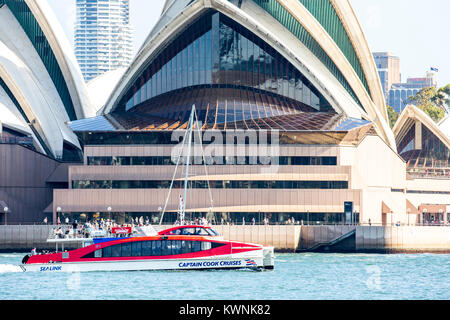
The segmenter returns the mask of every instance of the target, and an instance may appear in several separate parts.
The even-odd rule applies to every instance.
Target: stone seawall
[[[47,243],[47,239],[54,226],[48,225],[9,225],[7,226],[0,226],[0,252],[9,251],[23,251],[30,252],[34,247],[38,250],[54,250],[56,245]],[[79,244],[73,243],[65,244],[65,249],[73,249],[78,248]]]
[[[357,228],[355,243],[355,251],[358,252],[364,251],[368,252],[372,251],[401,252],[425,252],[450,253],[450,226],[435,227],[433,226],[412,226],[394,227],[390,226],[384,227],[376,227],[362,226]]]
[[[408,252],[423,252],[450,253],[450,227],[418,227],[406,226],[402,227],[380,226],[308,226],[290,225],[260,226],[246,225],[232,226],[224,225],[213,228],[226,239],[238,241],[256,243],[275,247],[277,252],[304,252],[308,251],[327,252],[374,252],[385,253]],[[54,250],[55,246],[46,242],[48,236],[53,226],[34,225],[36,226],[0,226],[0,251],[29,251],[33,248],[40,250]],[[66,244],[64,249],[72,249],[77,248],[78,244]],[[157,226],[157,231],[170,226]]]

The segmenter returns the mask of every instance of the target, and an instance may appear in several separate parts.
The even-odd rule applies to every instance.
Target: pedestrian
[[[69,223],[69,219],[67,216],[65,219],[65,224],[68,225]]]
[[[61,223],[60,217],[58,217],[57,220],[57,225],[59,226]]]
[[[43,222],[44,222],[45,225],[47,225],[48,221],[47,217],[45,217]]]
[[[77,233],[78,223],[76,219],[72,225],[74,233],[74,237],[76,237]]]

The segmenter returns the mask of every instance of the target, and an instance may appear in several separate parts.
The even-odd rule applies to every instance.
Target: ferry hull
[[[158,270],[190,270],[221,269],[243,269],[247,268],[256,269],[260,269],[265,268],[264,264],[263,257],[259,256],[257,257],[235,258],[223,258],[217,257],[206,259],[189,259],[145,260],[121,261],[78,262],[68,263],[36,264],[30,264],[20,265],[21,269],[25,272],[54,273],[61,273],[112,271],[135,271]],[[268,266],[267,269],[272,269],[273,267]]]

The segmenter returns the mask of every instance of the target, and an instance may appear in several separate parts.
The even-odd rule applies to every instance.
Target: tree
[[[390,124],[390,127],[393,128],[399,117],[399,115],[392,107],[388,105],[387,108],[388,116]]]
[[[438,90],[434,87],[428,87],[424,88],[418,92],[415,96],[411,96],[408,100],[415,104],[419,108],[425,112],[430,118],[437,122],[444,118],[445,114],[446,107],[445,107],[448,101],[445,91],[448,86]]]
[[[446,85],[448,86],[443,87],[438,90],[435,98],[434,101],[435,102],[437,106],[441,107],[444,111],[444,112],[448,112],[448,109],[450,105],[450,84]]]

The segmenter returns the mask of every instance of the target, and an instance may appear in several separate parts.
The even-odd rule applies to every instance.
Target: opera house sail
[[[420,210],[448,210],[444,203],[450,203],[446,154],[431,153],[442,174],[432,181],[417,180],[406,173],[412,162],[406,159],[410,145],[403,137],[409,137],[410,121],[406,115],[394,132],[390,129],[383,92],[374,59],[349,0],[167,0],[161,15],[129,67],[93,80],[88,89],[114,87],[109,96],[103,92],[93,100],[96,107],[90,106],[78,69],[65,65],[73,56],[49,40],[47,54],[54,53],[53,63],[41,58],[38,44],[35,48],[26,31],[20,33],[36,59],[22,59],[22,50],[14,49],[9,39],[8,48],[17,61],[38,61],[44,80],[53,85],[45,87],[54,101],[28,108],[26,102],[31,100],[24,84],[12,85],[22,79],[5,77],[16,73],[5,68],[6,62],[0,63],[0,75],[10,93],[2,95],[11,114],[16,116],[15,125],[20,124],[35,136],[37,145],[45,145],[51,153],[60,154],[63,145],[83,146],[82,165],[70,166],[67,173],[68,189],[56,189],[46,210],[53,213],[53,221],[67,217],[81,221],[97,218],[112,218],[122,223],[144,216],[153,222],[159,222],[163,204],[168,200],[164,223],[175,223],[181,194],[183,172],[174,173],[177,149],[187,127],[193,104],[200,124],[195,128],[203,138],[202,142],[212,160],[206,160],[207,175],[203,163],[194,157],[190,171],[186,213],[188,219],[204,217],[215,222],[242,223],[246,221],[281,223],[296,221],[310,224],[401,223],[406,224],[426,221],[430,217],[420,216]],[[4,1],[0,13],[23,25],[11,9],[18,1]],[[36,17],[41,1],[21,1]],[[48,66],[61,69],[66,85],[56,81]],[[49,25],[38,18],[34,18],[48,39]],[[39,67],[32,65],[29,78],[34,77]],[[30,117],[32,111],[38,114],[43,107],[45,116]],[[172,179],[175,191],[167,199]],[[426,130],[424,136],[440,145]],[[1,33],[2,41],[6,43],[9,36]],[[232,135],[244,132],[243,140]],[[72,99],[62,94],[66,87]],[[194,139],[193,150],[200,142]],[[63,52],[70,58],[60,59]],[[49,130],[60,134],[48,135]],[[36,124],[28,125],[35,118]]]
[[[83,118],[94,115],[86,91],[85,85],[71,47],[50,7],[46,1],[34,0],[0,0],[0,69],[0,118],[3,128],[8,128],[15,134],[32,136],[32,144],[35,149],[53,158],[61,160],[79,160],[81,148],[77,138],[67,126],[66,122]]]

